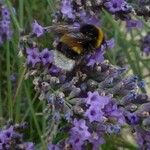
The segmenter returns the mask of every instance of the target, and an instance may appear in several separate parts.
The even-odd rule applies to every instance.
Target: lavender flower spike
[[[33,24],[32,25],[32,33],[33,33],[38,37],[42,36],[44,34],[44,30],[42,26],[38,24],[39,23],[35,20]]]

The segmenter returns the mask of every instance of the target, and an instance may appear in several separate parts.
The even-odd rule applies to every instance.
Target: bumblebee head
[[[81,26],[80,31],[82,33],[87,37],[91,38],[91,39],[99,37],[98,36],[98,28],[96,26],[89,24],[85,24]]]
[[[86,39],[87,37],[87,42],[91,44],[92,46],[96,48],[100,47],[100,46],[104,40],[104,34],[102,30],[98,27],[94,25],[90,24],[85,24],[80,27],[80,31],[84,36],[85,34]]]

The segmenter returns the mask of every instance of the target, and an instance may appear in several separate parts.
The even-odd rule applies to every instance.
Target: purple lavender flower
[[[44,34],[44,30],[42,26],[38,24],[39,23],[35,20],[33,24],[32,25],[32,33],[33,33],[38,37],[39,37]]]
[[[2,8],[1,12],[3,20],[10,20],[10,13],[8,9],[9,8],[3,7]]]
[[[86,103],[90,105],[98,105],[102,108],[104,108],[105,105],[109,103],[110,99],[109,97],[105,96],[100,96],[98,92],[96,90],[95,92],[91,93],[93,92],[88,92],[88,97],[86,99]]]
[[[138,82],[138,87],[141,88],[145,88],[146,84],[144,80],[142,80]]]
[[[124,5],[125,1],[123,0],[109,0],[109,1],[104,3],[105,6],[110,12],[115,13],[121,11]]]
[[[134,125],[138,124],[139,122],[139,117],[135,114],[137,113],[133,113],[127,112],[125,114],[126,120],[127,120],[129,124]]]
[[[91,105],[87,110],[85,113],[85,117],[86,115],[90,121],[91,122],[95,121],[100,122],[104,121],[104,119],[105,119],[103,115],[104,115],[104,114],[101,109],[100,106],[95,104],[96,105]]]
[[[32,66],[30,67],[35,67],[36,64],[40,62],[40,59],[39,54],[41,53],[39,53],[37,48],[27,48],[26,52],[27,54],[27,65]]]
[[[99,146],[105,143],[105,141],[101,135],[95,132],[93,132],[88,140],[89,140],[89,142],[93,145],[92,149],[93,147],[93,150],[97,150],[101,147]]]
[[[74,126],[71,130],[72,133],[78,133],[82,135],[83,137],[81,138],[86,139],[90,136],[90,134],[88,130],[88,126],[87,128],[86,121],[82,119],[79,120],[75,119],[74,118],[73,124]]]
[[[107,105],[106,104],[103,110],[104,114],[105,112],[105,117],[111,120],[116,120],[118,124],[123,125],[126,123],[124,115],[122,110],[118,108],[118,105],[116,104],[117,103],[111,100]]]
[[[24,149],[27,150],[35,150],[34,145],[32,142],[24,142]]]
[[[13,73],[9,76],[9,80],[13,81],[11,82],[16,82],[17,80],[17,76],[18,78],[17,73]]]
[[[60,6],[60,10],[57,12],[53,21],[56,22],[64,21],[70,23],[78,22],[79,23],[89,23],[97,25],[101,24],[100,23],[100,17],[101,9],[103,8],[110,12],[112,14],[123,20],[128,19],[126,18],[131,18],[130,15],[132,8],[125,0],[106,0],[108,1],[101,0],[97,0],[89,1],[91,0],[84,1],[78,0],[80,1],[68,0],[63,0]]]
[[[101,24],[101,21],[100,20],[97,16],[93,16],[89,14],[84,12],[80,12],[80,16],[81,20],[85,23],[92,24],[98,26],[102,25]]]
[[[115,46],[115,41],[113,37],[112,39],[108,40],[106,40],[106,45],[109,49],[113,49]]]
[[[120,133],[121,128],[118,124],[116,125],[111,125],[113,124],[109,125],[105,128],[107,128],[106,131],[107,129],[107,133],[111,134],[115,133],[116,134]]]
[[[69,143],[71,144],[73,148],[77,150],[81,150],[81,148],[85,141],[86,140],[90,137],[90,132],[89,134],[88,127],[86,125],[86,121],[82,119],[80,120],[75,119],[73,122],[74,127],[72,128],[71,129],[70,133],[71,135],[69,139]]]
[[[74,19],[73,11],[72,7],[71,2],[70,0],[63,0],[62,3],[61,8],[61,12],[64,16],[69,18]]]
[[[107,11],[114,15],[116,15],[114,16],[118,19],[119,17],[121,20],[125,20],[131,18],[131,15],[130,14],[132,10],[132,7],[124,0],[107,0],[109,1],[104,1],[104,6]]]
[[[60,148],[56,145],[52,144],[48,144],[48,150],[60,150]]]
[[[96,121],[101,122],[105,120],[105,118],[114,118],[118,120],[118,123],[123,124],[125,121],[122,113],[121,112],[118,108],[116,104],[112,101],[111,102],[111,98],[107,96],[101,96],[97,93],[99,92],[95,92],[93,93],[89,92],[88,95],[87,100],[87,104],[91,105],[90,106],[87,110],[86,109],[85,116],[89,118],[90,122]]]
[[[87,58],[87,66],[94,66],[95,64],[99,64],[103,62],[104,60],[104,52],[103,49],[102,51],[100,47],[95,53],[96,54],[88,55]]]
[[[141,42],[141,51],[147,55],[149,55],[150,53],[150,31],[149,34],[148,32],[146,36],[145,36]]]
[[[1,11],[2,19],[0,21],[0,44],[2,44],[6,41],[11,39],[12,35],[12,31],[10,25],[11,27],[10,13],[7,7],[6,7],[2,5],[1,7]]]
[[[144,130],[141,128],[137,127],[136,129],[136,133],[134,134],[136,134],[137,144],[138,144],[140,149],[143,150],[148,149],[146,150],[150,149],[150,132],[148,132]]]
[[[55,76],[56,75],[58,75],[61,71],[61,69],[54,65],[52,65],[49,69],[49,73]]]
[[[101,64],[103,62],[105,58],[104,59],[105,50],[106,48],[113,49],[115,45],[115,42],[113,38],[109,40],[104,41],[106,42],[102,44],[101,47],[95,50],[95,53],[87,56],[87,66],[91,66],[91,67],[95,65],[96,64]]]
[[[126,26],[128,30],[129,31],[134,28],[138,28],[139,29],[143,27],[143,25],[142,21],[138,20],[127,20],[126,25]]]
[[[69,142],[72,146],[74,148],[72,149],[81,150],[82,148],[83,143],[84,145],[85,140],[81,138],[81,136],[82,135],[73,133],[71,137],[70,135]]]
[[[42,60],[43,65],[46,65],[52,63],[54,58],[53,52],[48,50],[46,47],[40,54],[41,62]]]
[[[3,20],[0,22],[0,26],[4,29],[7,30],[8,26],[9,28],[10,23],[11,22],[7,20]]]
[[[13,149],[28,150],[34,150],[34,144],[31,142],[24,142],[23,139],[23,135],[16,131],[16,130],[20,128],[22,129],[24,126],[24,124],[20,124],[22,125],[12,125],[3,129],[0,130],[0,149],[7,149],[5,150]]]

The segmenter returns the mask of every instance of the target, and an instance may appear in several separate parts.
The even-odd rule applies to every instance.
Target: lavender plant
[[[85,1],[77,0],[79,1],[69,0],[65,0],[58,3],[60,4],[59,7],[60,8],[56,14],[54,15],[55,17],[53,21],[53,22],[66,21],[69,23],[78,22],[88,23],[99,24],[102,22],[100,21],[102,16],[101,14],[105,11],[106,11],[116,18],[114,19],[120,19],[126,21],[127,27],[130,28],[141,28],[142,26],[142,22],[139,20],[134,18],[133,16],[143,16],[148,19],[149,19],[150,14],[149,9],[149,2],[144,2],[139,0],[138,2],[129,2],[125,0],[103,0]],[[141,6],[142,4],[142,8]]]
[[[34,150],[34,144],[31,142],[26,142],[23,140],[23,136],[21,132],[27,127],[25,123],[19,124],[17,124],[13,125],[13,124],[9,122],[5,127],[1,128],[0,133],[0,149],[2,150],[6,149],[4,150],[10,150],[14,149],[21,150]]]
[[[142,16],[147,20],[148,20],[150,16],[150,12],[149,7],[150,9],[150,4],[149,0],[138,0],[137,2],[133,1],[131,2],[134,4],[132,4],[134,7],[134,9],[136,13],[138,16]]]
[[[61,67],[70,65],[70,61],[64,61],[58,60],[62,65],[60,66],[56,64],[55,50],[56,51],[60,36],[56,34],[51,34],[49,27],[40,25],[35,19],[32,25],[32,31],[27,36],[20,32],[19,43],[19,51],[24,55],[25,78],[33,82],[34,89],[36,92],[41,103],[46,103],[46,106],[42,107],[42,113],[36,114],[33,118],[35,124],[41,141],[43,145],[38,144],[36,149],[61,150],[80,150],[85,149],[94,150],[105,149],[110,143],[113,149],[123,148],[134,149],[150,149],[149,139],[150,133],[149,126],[150,100],[148,96],[145,92],[145,83],[133,73],[129,73],[131,68],[115,66],[108,61],[105,56],[105,52],[113,48],[116,42],[114,39],[108,40],[107,34],[104,43],[91,54],[86,55],[82,57],[81,61],[75,63],[73,69],[68,71]],[[52,26],[57,26],[57,24],[64,24],[79,28],[83,24],[91,24],[103,27],[103,15],[108,13],[112,16],[114,20],[120,22],[125,21],[128,31],[134,28],[143,28],[143,23],[136,16],[143,16],[147,21],[149,18],[148,2],[139,0],[138,2],[123,0],[77,0],[63,0],[58,2],[58,7],[55,14],[53,14],[53,22]],[[18,131],[25,125],[9,125],[0,131],[0,149],[35,149],[33,142],[23,142],[22,134]],[[2,35],[2,43],[7,39],[11,39],[12,33],[10,30],[10,19],[9,12],[6,6],[2,6],[1,12],[2,20],[7,21],[6,33]],[[141,41],[141,50],[149,55],[148,35]],[[53,46],[46,45],[42,40],[49,34],[53,37]],[[40,135],[40,126],[39,121],[43,122],[46,120],[47,125],[43,127],[43,135]],[[129,142],[125,136],[123,130],[128,130],[127,135],[131,137],[134,142]],[[27,119],[28,112],[34,113],[31,105],[34,103],[29,103],[30,107],[23,119]],[[45,120],[36,121],[36,116],[45,117]],[[21,83],[19,79],[18,89],[16,93],[18,93]],[[22,109],[20,117],[24,115],[24,109]],[[51,41],[48,39],[46,42],[48,43]],[[31,98],[27,94],[27,99]],[[31,116],[29,121],[32,122]],[[27,88],[25,85],[25,93]],[[31,126],[31,130],[35,127]],[[27,1],[25,4],[29,4]],[[110,25],[108,31],[110,31]],[[15,101],[13,105],[17,102]],[[23,104],[22,106],[27,106]]]
[[[66,1],[61,1],[60,8],[60,9],[56,15],[56,20],[62,18],[66,19],[69,21],[88,21],[99,22],[100,13],[102,12],[102,8],[106,10],[117,18],[123,19],[127,18],[126,19],[130,18],[129,15],[132,11],[132,7],[124,0],[120,0],[118,1],[114,0],[102,1],[104,0],[85,1],[77,0],[79,1],[69,0],[64,0]],[[87,19],[89,20],[86,20]]]
[[[4,5],[3,2],[0,2],[0,11],[1,9],[0,14],[1,14],[0,21],[0,45],[2,45],[5,41],[10,40],[12,36],[11,21],[10,16],[10,12],[8,8],[6,8],[8,7]]]
[[[31,76],[33,79],[34,89],[40,94],[39,99],[42,100],[46,100],[47,104],[47,108],[44,110],[44,114],[48,120],[47,131],[45,135],[47,142],[52,144],[47,145],[49,149],[67,149],[69,148],[79,150],[88,148],[97,150],[107,142],[107,137],[116,135],[123,141],[121,130],[124,128],[130,128],[137,140],[137,144],[141,147],[145,143],[145,148],[149,148],[148,141],[144,138],[142,144],[139,139],[147,132],[149,124],[149,108],[145,107],[149,105],[149,99],[147,95],[143,93],[141,93],[139,87],[143,88],[144,84],[138,81],[138,77],[134,75],[126,76],[127,68],[123,68],[112,65],[106,60],[104,60],[102,47],[99,51],[101,52],[101,57],[98,57],[98,62],[94,55],[83,58],[81,62],[75,66],[73,70],[68,72],[55,65],[53,51],[46,48],[39,50],[38,43],[33,42],[25,46],[23,51],[26,57],[26,64],[28,69],[27,76]],[[37,37],[40,30],[32,31]],[[43,30],[39,24],[35,26]],[[119,144],[115,144],[116,148]],[[120,145],[124,147],[124,144]]]

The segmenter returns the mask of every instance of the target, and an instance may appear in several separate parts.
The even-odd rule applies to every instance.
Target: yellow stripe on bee
[[[101,45],[104,38],[104,34],[102,30],[100,28],[96,27],[98,30],[98,37],[95,47],[96,45],[96,48],[100,47],[100,45]]]
[[[82,48],[80,47],[72,47],[73,51],[74,51],[79,54],[81,54],[82,50]]]
[[[78,41],[78,39],[71,37],[67,34],[66,34],[62,36],[60,40],[62,42],[67,45],[69,46],[67,47],[69,47],[75,52],[78,54],[81,54],[83,50],[81,43],[81,42]]]

